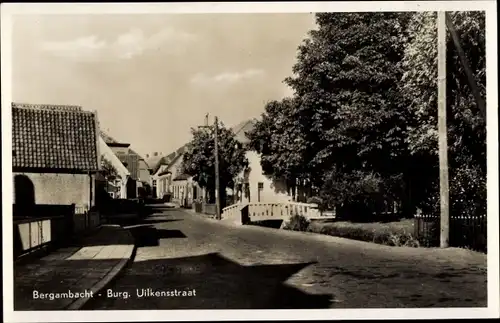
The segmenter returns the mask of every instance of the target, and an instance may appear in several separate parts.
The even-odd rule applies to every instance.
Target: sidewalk
[[[97,295],[125,266],[132,256],[134,247],[134,239],[130,232],[117,225],[104,225],[93,234],[82,239],[78,246],[59,249],[45,257],[26,264],[18,264],[14,266],[14,310],[18,311],[29,310],[74,310],[79,309],[89,300]]]

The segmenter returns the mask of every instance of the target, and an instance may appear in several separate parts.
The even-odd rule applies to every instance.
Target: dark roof
[[[156,155],[158,156],[150,156],[145,159],[145,161],[149,168],[152,169],[156,168],[156,166],[164,156],[160,155]]]
[[[125,164],[131,175],[130,175],[132,179],[138,179],[139,160],[143,160],[145,159],[132,149],[130,147],[127,154],[120,154],[116,156]],[[108,134],[103,131],[100,131],[101,136],[108,146],[113,147],[126,147],[126,148],[130,146],[130,144],[117,141],[116,139],[112,137]]]
[[[185,151],[186,150],[179,151],[178,149],[177,154],[168,164],[167,169],[171,168],[178,159],[182,156]]]
[[[188,145],[184,145],[168,155],[161,158],[154,167],[152,173],[153,171],[153,174],[157,172],[161,165],[167,165],[167,169],[171,167],[186,150]],[[164,174],[164,172],[161,173]]]
[[[233,127],[232,130],[233,131],[235,135],[235,139],[241,143],[244,144],[248,143],[250,141],[247,135],[247,133],[251,131],[254,127],[257,120],[255,119],[250,119],[245,121],[244,121]]]
[[[97,117],[95,113],[83,110],[78,106],[48,105],[12,103],[12,131],[13,167],[28,168],[42,168],[60,170],[98,171],[98,153],[97,140],[98,128]]]
[[[186,180],[190,178],[192,176],[190,176],[186,174],[181,174],[177,176],[173,179],[173,181],[177,181]]]
[[[157,175],[160,176],[167,174],[171,174],[171,171],[165,170],[161,172]]]
[[[137,180],[138,178],[139,159],[140,159],[139,155],[131,153],[127,153],[129,154],[118,154],[117,156],[120,160],[126,167],[130,173],[130,178],[134,179],[132,180]]]

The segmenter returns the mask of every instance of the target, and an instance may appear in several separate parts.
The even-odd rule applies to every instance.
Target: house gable
[[[68,173],[77,172],[95,172],[99,169],[98,136],[99,131],[97,117],[94,112],[85,111],[79,106],[45,105],[34,104],[12,103],[12,139],[13,167],[15,171],[34,169]]]

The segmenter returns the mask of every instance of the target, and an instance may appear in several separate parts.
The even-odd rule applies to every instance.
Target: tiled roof
[[[97,120],[95,113],[83,110],[78,106],[47,105],[12,103],[13,167],[58,169],[63,170],[94,171],[98,170],[97,135],[98,131]]]
[[[184,145],[168,155],[161,158],[154,167],[153,170],[153,174],[157,172],[161,165],[167,165],[167,169],[171,167],[172,165],[179,157],[181,155],[186,151],[187,145]]]
[[[146,164],[147,164],[150,169],[155,169],[156,167],[156,165],[158,165],[160,161],[164,156],[160,155],[156,155],[158,156],[151,156],[145,159]]]
[[[129,153],[130,154],[122,154],[118,155],[118,157],[122,163],[126,164],[126,167],[130,173],[130,177],[135,180],[137,180],[138,179],[139,157],[137,154],[133,154]]]
[[[247,135],[247,133],[251,131],[254,128],[256,121],[255,119],[251,119],[242,122],[232,128],[233,131],[235,135],[235,139],[241,143],[244,144],[248,143],[250,141]]]
[[[116,141],[115,139],[105,132],[101,130],[100,133],[101,136],[105,142],[105,143],[109,144],[110,143],[118,143],[117,139]]]

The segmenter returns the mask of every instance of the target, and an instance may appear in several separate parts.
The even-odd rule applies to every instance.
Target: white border
[[[224,3],[111,3],[90,4],[86,3],[34,4],[1,4],[1,27],[2,119],[2,208],[4,233],[3,240],[3,270],[5,322],[48,322],[141,321],[145,319],[152,321],[160,321],[173,320],[177,321],[230,320],[260,320],[264,319],[283,320],[358,319],[380,318],[384,319],[447,318],[458,318],[499,317],[499,283],[498,204],[498,123],[497,32],[496,1],[445,1],[405,2],[401,1],[387,2],[356,2],[338,2]],[[12,242],[12,218],[6,215],[12,214],[12,181],[8,180],[12,177],[11,132],[11,50],[11,16],[15,14],[99,14],[198,13],[255,13],[278,12],[288,13],[329,11],[334,12],[399,11],[437,11],[440,10],[453,11],[486,10],[487,67],[487,97],[488,117],[487,121],[488,197],[488,308],[388,309],[280,310],[196,310],[144,311],[69,311],[13,312],[13,271],[12,264],[13,250],[8,247]]]

